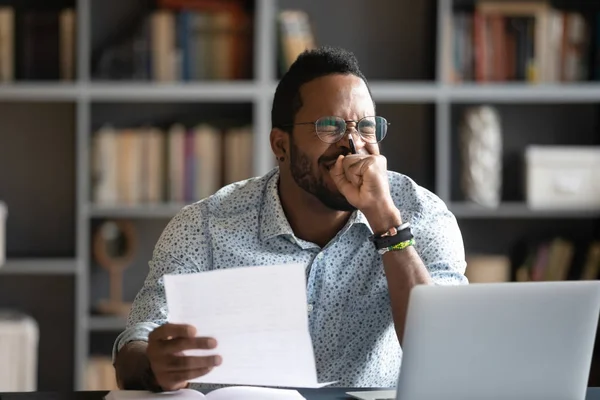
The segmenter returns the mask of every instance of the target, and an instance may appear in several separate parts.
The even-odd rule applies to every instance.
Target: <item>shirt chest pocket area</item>
[[[381,290],[351,298],[343,310],[340,325],[340,346],[346,346],[348,343],[357,341],[372,342],[385,333],[391,327],[393,330],[393,322],[389,297],[387,290]]]

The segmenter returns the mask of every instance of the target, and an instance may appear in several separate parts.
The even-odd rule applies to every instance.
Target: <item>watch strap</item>
[[[400,243],[408,241],[414,238],[414,237],[410,228],[410,224],[407,223],[402,225],[396,229],[396,234],[392,235],[371,236],[371,240],[372,240],[377,250],[386,248],[391,247]]]

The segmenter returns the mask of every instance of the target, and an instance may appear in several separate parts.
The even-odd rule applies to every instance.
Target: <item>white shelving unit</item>
[[[76,242],[75,259],[10,260],[0,270],[0,274],[71,274],[75,276],[75,349],[74,353],[75,389],[82,389],[91,332],[118,332],[124,328],[125,319],[90,315],[90,244],[92,220],[99,218],[169,219],[181,209],[182,204],[130,207],[109,207],[89,203],[90,181],[90,145],[93,103],[98,102],[131,103],[140,102],[167,103],[175,102],[250,103],[253,110],[254,154],[253,175],[262,175],[274,167],[269,141],[271,103],[276,84],[277,47],[275,23],[278,0],[256,0],[255,9],[254,80],[239,82],[214,82],[183,84],[171,84],[112,82],[95,82],[90,77],[91,39],[90,27],[92,2],[102,0],[76,0],[78,20],[78,77],[75,83],[21,83],[0,85],[0,102],[69,102],[75,104],[76,214]],[[565,211],[531,211],[524,203],[507,203],[495,211],[451,201],[452,105],[462,103],[600,103],[600,83],[588,83],[561,85],[495,84],[484,85],[468,84],[457,86],[447,84],[443,78],[444,43],[452,8],[452,0],[437,0],[437,39],[435,80],[428,82],[392,80],[369,80],[376,102],[384,104],[429,104],[435,107],[434,143],[435,173],[435,191],[459,218],[480,219],[513,218],[599,218],[599,210]]]

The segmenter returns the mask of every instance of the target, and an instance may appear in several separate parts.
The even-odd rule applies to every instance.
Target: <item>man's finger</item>
[[[355,187],[360,187],[362,184],[362,179],[364,172],[369,164],[367,158],[362,158],[357,160],[349,160],[349,162],[344,162],[343,166],[345,175],[347,180],[351,182]]]
[[[376,158],[369,156],[365,156],[358,159],[350,159],[346,158],[343,165],[346,172],[361,176],[366,172],[369,167],[376,163]]]
[[[343,167],[344,157],[340,156],[330,170],[330,174],[333,180],[341,194],[345,196],[348,190],[352,189],[352,184],[347,178]]]
[[[184,337],[178,338],[164,342],[161,348],[161,352],[165,354],[173,354],[181,352],[186,350],[197,349],[212,349],[216,348],[217,344],[216,340],[212,338],[204,337]]]
[[[359,165],[369,156],[363,155],[352,155],[344,157],[343,164],[345,170],[346,170],[357,165]]]
[[[149,340],[168,340],[174,338],[186,338],[184,337],[193,338],[196,334],[196,330],[193,326],[185,324],[166,324],[157,328],[151,332],[149,336]]]
[[[183,371],[179,371],[169,372],[167,376],[169,381],[175,383],[187,382],[188,381],[205,375],[210,372],[213,368],[198,368],[198,369]]]
[[[211,368],[220,365],[223,359],[219,355],[211,356],[188,356],[168,355],[165,360],[165,366],[167,371],[177,371],[194,370],[204,368]]]

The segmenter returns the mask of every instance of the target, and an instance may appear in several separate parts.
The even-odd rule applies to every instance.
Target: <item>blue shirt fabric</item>
[[[134,301],[125,331],[120,334],[114,344],[113,355],[126,343],[135,340],[147,341],[149,333],[156,327],[166,322],[168,316],[162,277],[166,274],[182,274],[246,266],[300,263],[306,266],[309,330],[312,337],[319,383],[335,381],[337,386],[354,387],[392,387],[396,385],[402,354],[394,327],[382,259],[368,238],[372,232],[365,216],[359,211],[354,212],[347,223],[324,248],[296,237],[285,216],[278,195],[279,170],[275,168],[265,175],[226,186],[212,196],[183,208],[168,224],[155,247],[146,281]],[[392,197],[402,216],[403,222],[410,222],[416,242],[415,247],[436,285],[468,284],[464,274],[466,266],[462,236],[455,218],[440,199],[404,175],[389,171],[388,175]]]

